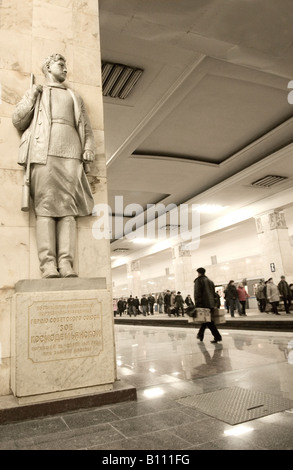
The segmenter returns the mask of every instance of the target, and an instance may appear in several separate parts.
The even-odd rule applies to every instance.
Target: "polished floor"
[[[181,398],[215,391],[231,387],[239,387],[263,392],[293,401],[293,332],[222,330],[223,343],[211,344],[212,335],[207,329],[203,343],[196,339],[197,329],[190,328],[123,325],[115,325],[118,374],[120,380],[137,387],[137,401],[127,402],[62,414],[44,418],[12,423],[0,426],[0,450],[101,450],[105,451],[164,450],[182,451],[186,454],[198,450],[293,450],[293,407],[267,416],[232,425],[179,402]]]

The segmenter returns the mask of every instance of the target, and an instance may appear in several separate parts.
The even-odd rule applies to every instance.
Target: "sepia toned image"
[[[1,184],[0,223],[0,450],[94,450],[99,465],[187,465],[197,463],[196,450],[273,451],[292,450],[293,400],[292,376],[293,306],[293,60],[293,2],[289,0],[0,0],[0,180]]]

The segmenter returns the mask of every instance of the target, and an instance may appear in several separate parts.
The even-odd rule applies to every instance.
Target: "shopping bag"
[[[203,323],[210,322],[211,320],[211,309],[207,308],[203,308],[197,307],[196,309],[196,313],[195,322],[198,323]]]
[[[219,309],[215,307],[215,308],[212,309],[211,314],[211,320],[216,324],[221,324],[226,322],[225,315],[225,310],[223,309]]]

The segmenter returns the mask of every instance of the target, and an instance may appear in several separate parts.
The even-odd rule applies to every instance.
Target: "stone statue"
[[[33,84],[16,106],[12,119],[13,124],[22,134],[19,151],[18,163],[26,168],[30,182],[30,192],[36,217],[36,231],[38,255],[43,278],[70,277],[77,277],[77,273],[73,270],[77,217],[91,215],[94,203],[89,183],[86,176],[85,167],[94,160],[95,150],[94,137],[82,98],[68,88],[63,85],[67,75],[66,59],[60,54],[53,54],[45,59],[42,69],[46,79],[44,86]]]

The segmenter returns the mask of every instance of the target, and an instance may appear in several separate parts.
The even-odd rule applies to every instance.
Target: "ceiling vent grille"
[[[251,182],[251,186],[258,187],[270,187],[274,185],[287,179],[289,179],[287,177],[274,175],[268,175],[264,177],[252,183]]]
[[[109,96],[113,98],[125,99],[129,94],[143,73],[142,69],[137,68],[126,65],[106,62],[102,62],[102,90],[103,96]]]

